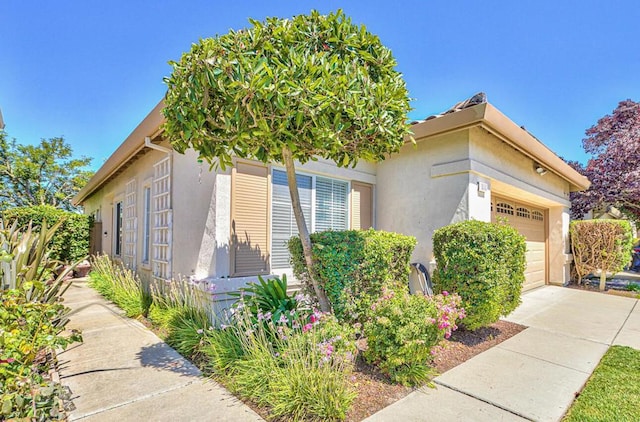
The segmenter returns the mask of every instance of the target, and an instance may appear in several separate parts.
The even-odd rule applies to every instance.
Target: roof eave
[[[474,126],[481,126],[488,130],[505,142],[569,183],[571,192],[585,190],[590,186],[589,180],[571,167],[541,142],[528,132],[516,124],[489,103],[484,103],[419,123],[412,127],[413,137],[417,140]]]
[[[160,101],[107,160],[72,200],[73,205],[80,205],[97,190],[124,165],[133,157],[145,147],[145,138],[154,135],[158,130],[165,120],[162,110],[164,107],[164,102]]]

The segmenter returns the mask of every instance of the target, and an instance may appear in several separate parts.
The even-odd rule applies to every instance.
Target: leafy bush
[[[270,314],[275,321],[285,318],[290,319],[289,317],[294,315],[299,305],[297,296],[292,296],[287,293],[287,279],[285,274],[281,278],[276,277],[265,280],[260,276],[258,276],[259,284],[253,282],[249,282],[247,287],[240,288],[238,293],[230,293],[230,296],[244,299],[243,302],[236,302],[236,304],[241,303],[246,306],[257,319],[259,315]]]
[[[363,332],[367,340],[367,348],[363,353],[366,360],[375,364],[394,381],[407,385],[414,385],[423,383],[429,379],[433,370],[429,364],[431,349],[444,338],[448,338],[453,330],[457,329],[457,321],[465,316],[464,310],[459,307],[461,300],[459,296],[446,293],[430,298],[420,294],[396,293],[392,291],[384,291],[382,296],[372,306],[373,312],[370,319],[363,325]]]
[[[131,270],[127,269],[121,265],[116,264],[106,255],[99,255],[92,258],[92,270],[89,276],[89,285],[94,288],[107,299],[113,302],[122,309],[123,309],[128,317],[133,317],[146,316],[152,301],[151,295],[144,288],[140,280]]]
[[[230,389],[239,395],[269,409],[272,417],[290,420],[328,420],[343,419],[355,395],[348,378],[352,369],[356,353],[354,328],[340,323],[331,315],[314,313],[303,318],[303,310],[295,310],[287,315],[294,321],[287,321],[283,318],[276,321],[269,315],[264,315],[261,321],[257,322],[251,310],[246,306],[240,305],[233,309],[233,316],[228,325],[222,325],[221,329],[205,331],[205,346],[202,350],[207,355],[211,370]]]
[[[524,277],[526,244],[524,236],[520,235],[516,229],[505,224],[497,224],[478,221],[466,221],[439,228],[433,235],[434,250],[437,266],[433,276],[436,291],[446,291],[458,293],[462,298],[462,303],[467,315],[463,324],[465,328],[472,330],[495,323],[501,316],[511,313],[519,304]]]
[[[14,289],[3,292],[0,298],[0,360],[0,416],[2,420],[25,418],[29,420],[65,420],[61,399],[64,395],[61,386],[50,379],[48,373],[52,365],[54,351],[58,348],[66,348],[69,344],[81,340],[79,333],[73,332],[69,335],[62,335],[64,324],[68,310],[58,303],[44,303],[29,301],[26,297],[26,289]]]
[[[3,212],[3,218],[8,222],[18,221],[18,226],[26,226],[32,221],[34,228],[39,227],[45,220],[49,227],[60,221],[62,226],[56,233],[52,240],[51,249],[51,258],[57,260],[67,263],[78,262],[88,255],[89,251],[89,244],[90,230],[92,222],[89,216],[66,211],[48,205],[25,207],[14,208],[8,209]]]
[[[365,231],[356,230],[342,231],[328,231],[311,234],[313,247],[314,271],[321,285],[326,292],[335,313],[339,319],[347,318],[353,320],[360,318],[378,297],[383,287],[406,289],[406,282],[410,270],[409,266],[410,258],[416,243],[415,238],[398,234],[370,229]],[[294,271],[297,278],[306,282],[309,278],[303,255],[302,246],[299,238],[294,237],[288,242]]]
[[[628,221],[620,220],[602,220],[573,221],[570,225],[570,233],[572,250],[578,283],[580,283],[583,277],[597,270],[601,270],[600,290],[604,290],[606,282],[606,272],[620,272],[631,259],[633,240],[631,225]]]
[[[45,223],[36,231],[29,225],[21,228],[16,220],[9,228],[5,229],[0,218],[0,292],[6,289],[19,289],[23,291],[27,300],[32,301],[53,303],[57,302],[69,285],[63,283],[66,276],[74,267],[68,268],[60,273],[57,278],[52,279],[52,275],[58,264],[49,258],[51,240],[60,226],[59,222],[50,227]]]

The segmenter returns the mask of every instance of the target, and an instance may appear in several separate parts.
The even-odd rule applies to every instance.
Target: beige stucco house
[[[570,256],[567,236],[569,221],[569,192],[588,188],[588,180],[576,172],[533,136],[510,120],[489,103],[481,102],[413,125],[415,146],[408,142],[402,151],[377,164],[362,162],[354,168],[338,168],[333,163],[321,160],[298,167],[297,177],[304,211],[312,230],[374,228],[414,235],[419,240],[412,259],[432,265],[432,232],[449,223],[470,219],[490,221],[503,217],[527,237],[526,290],[545,284],[560,284],[568,280]],[[97,221],[92,240],[92,249],[111,255],[142,274],[162,279],[180,276],[192,276],[213,281],[221,291],[233,290],[260,274],[291,273],[285,241],[296,232],[283,167],[237,159],[233,168],[210,171],[208,164],[199,162],[196,152],[190,150],[184,155],[174,152],[162,136],[161,101],[113,154],[73,200]]]

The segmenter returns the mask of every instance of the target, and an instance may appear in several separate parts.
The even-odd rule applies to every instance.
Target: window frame
[[[124,203],[123,199],[117,199],[114,204],[114,237],[113,241],[114,245],[114,256],[119,258],[122,257],[124,246]]]

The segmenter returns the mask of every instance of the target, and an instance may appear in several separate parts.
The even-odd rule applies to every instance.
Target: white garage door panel
[[[545,246],[545,242],[539,242],[527,241],[526,244],[527,248],[526,257],[525,282],[522,289],[526,290],[546,284],[545,283],[545,273],[546,275],[545,267],[546,261]]]
[[[523,290],[527,290],[544,285],[546,280],[546,259],[545,226],[545,215],[544,210],[533,207],[505,198],[495,197],[492,203],[492,220],[497,222],[497,218],[506,219],[509,224],[518,230],[521,234],[525,236],[527,249],[526,255],[525,281],[523,285]]]

